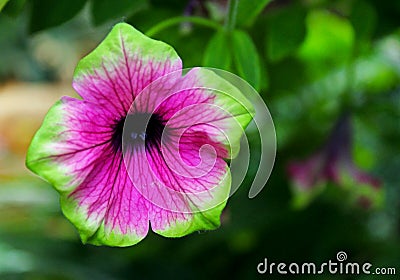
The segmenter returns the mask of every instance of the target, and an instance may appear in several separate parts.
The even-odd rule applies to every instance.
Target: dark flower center
[[[164,123],[160,116],[156,114],[144,113],[133,113],[126,116],[117,121],[113,127],[113,133],[111,142],[113,147],[116,151],[122,151],[122,144],[124,141],[124,148],[139,146],[144,146],[148,147],[154,145],[159,145],[161,141],[162,134],[165,128]]]

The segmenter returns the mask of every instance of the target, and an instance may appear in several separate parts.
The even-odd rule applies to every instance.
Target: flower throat
[[[144,113],[132,113],[122,118],[114,124],[113,128],[113,132],[112,136],[111,143],[115,151],[122,151],[122,143],[124,143],[124,149],[135,147],[145,146],[147,148],[154,145],[160,146],[162,134],[165,128],[164,123],[160,116],[156,114]]]

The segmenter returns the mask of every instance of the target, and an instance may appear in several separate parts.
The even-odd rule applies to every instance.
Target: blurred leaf
[[[355,33],[355,38],[363,40],[370,39],[372,36],[375,29],[376,22],[377,20],[377,16],[375,11],[371,5],[367,2],[363,1],[357,1],[354,5],[350,16],[350,20],[353,26]]]
[[[250,26],[267,5],[272,1],[270,0],[261,0],[257,1],[253,0],[242,0],[238,2],[237,21],[237,25],[240,26]]]
[[[0,12],[2,10],[5,5],[6,5],[9,0],[0,0]]]
[[[373,154],[380,149],[377,137],[373,128],[366,122],[361,118],[354,118],[353,122],[355,130],[354,139],[354,145],[352,153],[355,163],[359,166],[364,169],[373,169],[375,166],[376,155]]]
[[[393,66],[388,63],[383,59],[374,54],[370,56],[363,60],[358,60],[356,64],[354,65],[355,69],[355,76],[354,85],[356,89],[362,89],[364,93],[374,94],[380,94],[383,92],[387,91],[395,86],[399,83],[399,74]]]
[[[142,9],[148,6],[148,0],[141,0],[129,1],[125,0],[121,1],[97,0],[91,0],[91,9],[92,19],[95,26],[99,25],[107,21],[107,20],[114,19],[119,17],[128,16],[132,15],[133,13]]]
[[[163,8],[151,9],[144,9],[140,10],[133,14],[127,19],[127,23],[129,23],[139,30],[148,30],[152,28],[155,24],[166,20],[172,17],[181,16],[177,11],[167,8]],[[158,36],[162,36],[165,30],[158,34]],[[149,17],[149,11],[151,11],[151,17]],[[153,7],[153,3],[151,3],[151,7]],[[176,26],[172,27],[176,29]]]
[[[59,25],[67,21],[73,17],[82,9],[85,4],[86,0],[60,0],[56,1],[50,0],[32,0],[32,6],[30,22],[30,31],[31,33]]]
[[[199,65],[203,65],[203,55],[209,41],[213,34],[209,28],[193,25],[190,33],[180,32],[179,27],[175,26],[165,29],[154,36],[151,36],[155,39],[163,41],[173,46],[183,61],[185,68],[190,67],[198,67]],[[164,11],[159,14],[153,14],[152,18],[148,17],[144,19],[139,18],[146,13],[140,12],[134,15],[130,21],[131,22],[136,22],[141,19],[142,25],[136,27],[140,30],[149,30],[149,28],[153,27],[155,21],[154,16],[158,17],[160,22],[171,16],[169,11]]]
[[[267,56],[270,60],[275,61],[279,60],[291,54],[300,46],[304,39],[306,31],[305,23],[306,15],[306,10],[300,6],[294,6],[283,9],[272,15],[267,24],[267,31],[266,46]]]
[[[307,83],[302,86],[279,90],[275,99],[269,106],[274,115],[279,115],[279,125],[276,126],[278,143],[281,148],[294,139],[300,144],[299,136],[304,137],[304,131],[315,131],[315,133],[326,133],[325,129],[339,113],[342,107],[343,94],[348,90],[348,66],[344,65],[326,73],[316,81]],[[364,116],[372,117],[370,122],[377,121],[374,127],[382,126],[384,131],[397,142],[399,127],[398,117],[392,117],[393,121],[386,119],[377,120],[377,111],[388,113],[392,110],[387,107],[377,109],[377,98],[381,97],[397,108],[400,100],[398,95],[392,101],[381,94],[400,86],[400,55],[390,56],[400,53],[400,43],[392,42],[395,38],[391,36],[377,42],[374,46],[372,53],[360,57],[351,63],[350,68],[354,69],[350,101],[352,105],[363,111]],[[370,142],[365,146],[372,147]],[[275,68],[270,73],[275,74]],[[295,68],[301,73],[301,68]],[[282,69],[281,75],[285,74]],[[301,122],[301,126],[296,125]]]
[[[231,55],[230,51],[228,34],[223,31],[217,31],[214,35],[210,40],[205,51],[203,59],[203,66],[210,67],[220,68],[221,69],[228,70],[230,66],[231,62]]]
[[[11,273],[19,273],[31,270],[34,265],[34,256],[26,251],[16,249],[12,247],[6,243],[0,243],[0,274]]]
[[[160,8],[167,8],[173,10],[179,11],[180,12],[184,9],[187,4],[188,1],[176,0],[151,0],[151,3],[155,10]]]
[[[347,20],[327,11],[316,10],[308,14],[307,19],[307,34],[306,39],[300,51],[300,56],[312,60],[322,60],[326,59],[343,60],[350,55],[354,33],[351,24]]]
[[[323,10],[316,10],[309,13],[306,20],[307,28],[307,34],[304,42],[300,48],[298,54],[300,59],[304,61],[307,65],[308,74],[315,80],[335,68],[339,67],[351,59],[353,51],[354,32],[350,22],[346,19],[330,12]]]
[[[325,183],[320,183],[312,188],[311,188],[307,190],[303,190],[296,188],[293,186],[291,187],[293,194],[293,195],[291,203],[291,207],[293,207],[293,209],[297,209],[297,210],[306,208],[309,204],[325,191],[326,187],[327,187],[327,183],[323,182]]]
[[[15,17],[19,15],[25,5],[26,1],[27,0],[5,0],[5,4],[6,3],[2,11],[1,8],[1,3],[0,5],[0,11],[5,14],[12,17]],[[1,0],[0,1],[1,2]]]
[[[365,0],[371,5],[374,11],[377,16],[376,26],[376,30],[375,35],[381,37],[389,34],[393,32],[399,28],[400,8],[400,1],[386,0]]]
[[[270,81],[269,79],[269,75],[266,68],[265,63],[264,65],[263,60],[260,60],[260,73],[261,77],[260,82],[260,90],[265,90],[269,88]]]
[[[247,81],[258,91],[260,88],[260,77],[261,73],[259,56],[256,47],[253,42],[250,36],[243,31],[237,30],[232,33],[233,53],[234,61],[239,75]]]

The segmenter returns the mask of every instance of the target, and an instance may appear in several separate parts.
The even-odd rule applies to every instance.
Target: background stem
[[[211,20],[205,18],[194,16],[180,16],[178,17],[174,17],[159,23],[154,26],[145,33],[147,36],[151,37],[159,33],[163,30],[168,28],[174,25],[179,24],[185,22],[189,22],[207,27],[218,30],[222,27],[217,23]]]
[[[229,32],[233,31],[235,27],[236,23],[237,11],[239,0],[230,0],[228,6],[228,13],[225,22],[225,29]]]

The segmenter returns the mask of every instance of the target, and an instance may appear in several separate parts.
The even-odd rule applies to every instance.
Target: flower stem
[[[228,9],[228,13],[225,22],[225,27],[226,31],[230,32],[234,30],[236,23],[237,12],[239,0],[229,0]]]
[[[161,22],[157,24],[148,30],[145,34],[150,37],[151,37],[159,33],[163,30],[168,28],[174,25],[179,24],[185,22],[189,22],[207,27],[218,30],[222,27],[217,23],[211,20],[204,18],[196,16],[177,16],[179,17],[174,17]]]

